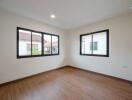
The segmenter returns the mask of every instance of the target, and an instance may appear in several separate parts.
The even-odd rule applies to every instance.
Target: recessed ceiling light
[[[56,16],[53,14],[52,14],[49,16],[53,19],[55,19]]]

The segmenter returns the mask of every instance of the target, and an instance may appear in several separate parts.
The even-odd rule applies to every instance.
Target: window
[[[44,54],[46,55],[51,54],[51,48],[52,50],[51,44],[52,46],[51,41],[51,37],[53,36],[45,34],[44,35],[44,42],[43,40],[44,44]]]
[[[29,31],[23,30],[19,29],[21,30],[18,30],[19,34],[19,55],[22,56],[27,56],[25,55],[30,56],[31,54],[31,32]]]
[[[42,34],[40,33],[32,32],[32,55],[42,55]]]
[[[58,43],[58,38],[56,36],[52,36],[52,53],[55,54],[59,52],[58,48],[59,44]]]
[[[108,29],[106,30],[99,31],[97,32],[93,32],[88,34],[84,34],[80,35],[80,53],[81,55],[96,56],[100,56],[109,57],[109,31]]]
[[[36,31],[28,29],[17,27],[17,58],[31,57],[44,56],[59,55],[59,35],[57,35],[41,32]]]

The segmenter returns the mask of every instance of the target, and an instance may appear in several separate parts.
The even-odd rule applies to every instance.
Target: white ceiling
[[[0,7],[1,7],[15,13],[43,22],[50,24],[63,29],[69,29],[78,27],[84,25],[93,23],[99,21],[115,16],[120,15],[125,13],[130,12],[130,11],[129,7],[132,6],[130,3],[132,0],[0,0]],[[52,19],[49,17],[51,13],[56,15],[56,19]]]

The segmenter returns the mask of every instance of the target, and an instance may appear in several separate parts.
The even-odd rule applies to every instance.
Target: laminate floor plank
[[[128,83],[124,81],[117,80],[107,77],[100,75],[99,75],[82,70],[75,68],[69,67],[65,67],[63,68],[43,73],[43,74],[38,75],[28,78],[15,82],[5,85],[0,87],[0,100],[132,100],[132,84]]]

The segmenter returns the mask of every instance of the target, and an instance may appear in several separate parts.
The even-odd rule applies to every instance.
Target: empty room
[[[132,100],[132,0],[0,0],[0,100]]]

